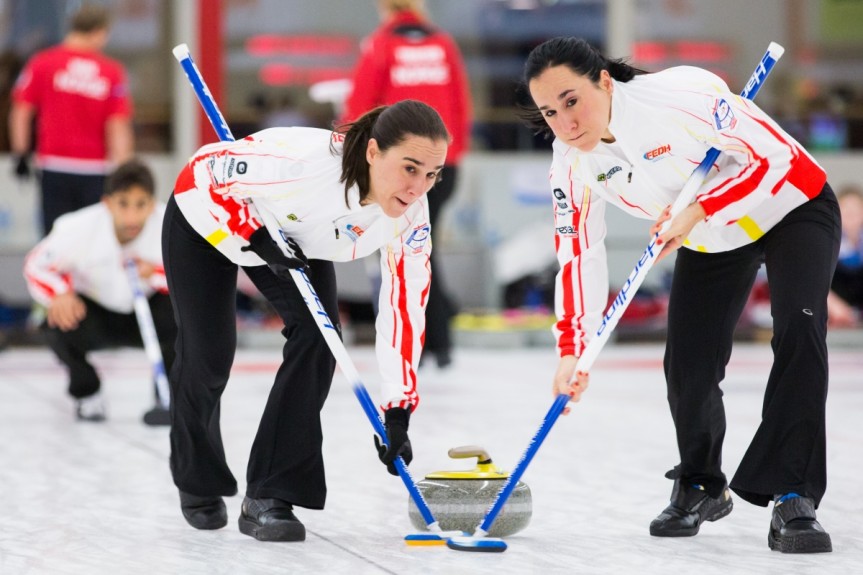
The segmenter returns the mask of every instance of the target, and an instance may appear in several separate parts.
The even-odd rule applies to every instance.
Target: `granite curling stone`
[[[463,446],[450,449],[447,454],[454,459],[477,457],[477,465],[473,470],[451,471],[440,471],[429,474],[416,485],[443,531],[460,530],[472,535],[481,523],[510,474],[497,467],[484,449],[477,446]],[[523,482],[519,481],[489,530],[490,537],[505,537],[516,533],[528,526],[532,513],[532,502],[530,488]],[[414,527],[424,531],[428,528],[413,500],[409,499],[409,519]]]

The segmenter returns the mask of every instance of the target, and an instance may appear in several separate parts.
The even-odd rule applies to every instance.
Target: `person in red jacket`
[[[69,31],[61,44],[42,50],[30,58],[18,78],[12,92],[13,102],[9,117],[10,138],[14,174],[20,178],[30,177],[29,154],[34,141],[33,120],[35,116],[36,164],[40,171],[43,233],[47,235],[59,216],[99,202],[105,186],[106,176],[118,165],[132,158],[134,144],[132,124],[133,105],[128,92],[126,73],[121,63],[102,54],[110,33],[110,13],[106,7],[85,5],[71,17]]]
[[[428,195],[433,242],[440,236],[435,232],[439,214],[454,190],[458,166],[469,144],[471,117],[471,105],[466,71],[460,51],[452,37],[432,24],[423,12],[423,0],[378,0],[382,25],[364,40],[360,57],[353,74],[353,89],[345,104],[344,121],[351,121],[379,105],[390,105],[405,99],[414,99],[432,106],[441,116],[452,138],[441,179]],[[455,312],[455,307],[443,284],[441,270],[436,264],[438,256],[432,255],[433,272],[427,310],[425,351],[434,355],[439,366],[444,367],[451,363],[451,346],[450,321]]]

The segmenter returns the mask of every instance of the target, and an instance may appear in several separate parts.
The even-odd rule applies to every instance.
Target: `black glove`
[[[287,238],[287,245],[292,256],[286,256],[281,249],[271,237],[266,227],[261,227],[251,234],[248,246],[241,247],[241,251],[252,251],[264,260],[276,276],[284,278],[290,278],[290,269],[304,269],[308,267],[309,263],[299,246],[292,238]]]
[[[14,168],[14,175],[20,179],[27,179],[31,174],[29,163],[29,154],[21,154],[13,156]]]
[[[393,475],[398,475],[394,462],[398,455],[402,457],[406,466],[412,461],[412,448],[407,434],[408,429],[410,412],[403,408],[394,407],[385,411],[384,417],[387,436],[386,445],[382,444],[378,436],[374,435],[374,442],[380,459],[387,467],[388,472]]]

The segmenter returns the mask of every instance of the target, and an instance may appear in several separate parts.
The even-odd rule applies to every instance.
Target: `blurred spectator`
[[[471,104],[466,72],[461,53],[452,37],[432,24],[425,14],[422,0],[379,0],[378,6],[382,24],[364,41],[361,54],[353,75],[352,93],[348,96],[343,120],[350,121],[376,106],[390,104],[406,99],[418,100],[434,107],[443,119],[452,139],[441,179],[428,195],[433,244],[441,237],[437,227],[439,214],[454,190],[459,163],[469,144],[471,117]],[[450,323],[456,312],[455,305],[445,289],[437,256],[431,255],[432,277],[426,316],[426,335],[424,351],[434,355],[439,366],[444,367],[451,363],[451,342]]]
[[[830,327],[854,327],[860,324],[860,311],[863,306],[863,188],[852,185],[844,188],[837,194],[842,220],[842,235],[839,258],[828,298],[828,317]]]
[[[130,158],[133,151],[132,104],[129,96],[125,70],[120,63],[105,56],[102,52],[109,38],[110,22],[107,8],[85,4],[71,19],[69,31],[61,44],[38,52],[27,62],[14,87],[9,126],[14,175],[22,179],[30,176],[29,156],[34,142],[33,127],[35,116],[36,164],[41,171],[41,182],[43,233],[48,234],[55,219],[61,215],[98,202],[104,189],[105,177],[112,167]]]
[[[60,217],[49,235],[33,248],[25,260],[24,275],[32,297],[47,308],[45,328],[48,343],[69,372],[69,393],[76,401],[76,415],[79,420],[100,421],[105,419],[105,408],[100,392],[100,378],[86,356],[90,351],[124,345],[142,347],[143,342],[134,311],[134,297],[124,265],[128,259],[136,260],[144,291],[148,298],[166,369],[170,371],[174,356],[174,342],[177,333],[162,262],[161,234],[164,205],[156,200],[152,173],[144,164],[133,160],[123,164],[110,176],[101,202]]]

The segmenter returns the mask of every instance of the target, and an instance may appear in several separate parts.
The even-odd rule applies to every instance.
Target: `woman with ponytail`
[[[577,401],[588,385],[587,374],[574,373],[578,358],[599,326],[608,298],[608,271],[605,252],[605,205],[612,204],[633,216],[654,221],[652,236],[670,219],[670,227],[656,238],[662,256],[677,252],[669,303],[665,369],[667,396],[675,428],[680,460],[666,476],[675,481],[669,505],[649,524],[650,535],[661,537],[695,536],[704,521],[716,521],[732,512],[731,488],[741,499],[762,507],[774,503],[768,538],[770,548],[784,552],[831,552],[831,540],[814,515],[826,488],[825,406],[827,391],[827,299],[839,248],[840,223],[836,198],[827,182],[826,173],[804,149],[754,103],[732,93],[722,79],[705,70],[685,65],[649,74],[616,60],[609,60],[581,38],[555,38],[533,49],[525,65],[524,82],[532,100],[524,116],[530,125],[554,138],[550,175],[559,271],[556,288],[556,334],[560,359],[553,383],[553,393],[568,393]],[[774,365],[766,383],[762,421],[729,485],[721,465],[726,422],[720,384],[730,357],[735,327],[762,263],[770,280]],[[693,202],[672,219],[669,208],[712,146],[721,152]]]
[[[239,520],[240,531],[259,540],[303,541],[305,528],[293,513],[293,506],[322,510],[326,495],[320,414],[333,378],[336,363],[290,274],[292,268],[305,268],[322,305],[339,331],[334,261],[350,261],[380,251],[383,277],[379,302],[376,345],[382,378],[380,402],[385,414],[389,449],[379,448],[379,457],[395,475],[394,460],[400,454],[408,464],[412,455],[407,433],[409,416],[419,403],[416,374],[424,329],[424,312],[429,285],[430,227],[425,195],[437,180],[446,160],[449,135],[439,115],[424,103],[408,100],[375,109],[335,132],[312,128],[271,128],[237,141],[202,146],[181,172],[166,210],[163,232],[164,265],[178,324],[177,356],[169,378],[172,392],[171,469],[186,521],[197,529],[219,529],[228,523],[223,497],[237,494],[237,483],[226,462],[219,425],[220,397],[228,381],[236,345],[235,295],[238,270],[240,266],[285,322],[283,356],[249,456],[246,493]],[[259,212],[265,210],[276,220],[294,255],[286,257],[263,225]]]

